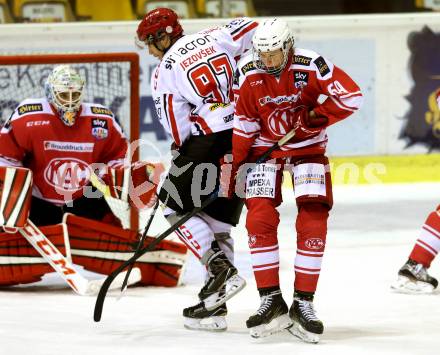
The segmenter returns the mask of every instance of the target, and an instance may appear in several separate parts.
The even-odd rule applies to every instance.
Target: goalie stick
[[[94,310],[94,321],[98,323],[101,319],[105,298],[110,286],[115,278],[127,267],[136,261],[140,257],[146,253],[153,250],[155,246],[172,233],[179,227],[192,217],[201,211],[218,198],[219,191],[218,189],[208,196],[208,197],[200,206],[193,209],[192,211],[188,212],[161,234],[150,244],[136,253],[129,259],[122,264],[109,275],[107,277],[102,285],[97,297]],[[264,162],[270,155],[274,151],[279,148],[295,136],[295,129],[293,129],[260,156],[256,163],[257,164]]]
[[[76,270],[73,265],[33,223],[28,218],[26,226],[17,229],[25,238],[66,282],[76,293],[83,296],[88,295],[96,295],[104,281],[104,279],[96,280],[88,280],[77,271]],[[138,282],[141,278],[140,270],[136,267],[135,270],[131,275],[129,282],[131,284]],[[126,273],[126,272],[119,274],[111,288],[114,289],[119,288]]]

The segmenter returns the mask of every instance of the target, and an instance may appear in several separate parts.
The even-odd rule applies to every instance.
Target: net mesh
[[[134,117],[132,107],[139,104],[138,92],[133,92],[131,71],[133,70],[134,61],[115,58],[112,62],[107,59],[103,62],[94,54],[90,55],[90,61],[84,53],[78,61],[78,55],[73,55],[70,61],[68,55],[59,55],[60,60],[53,56],[47,56],[49,62],[45,63],[45,56],[16,56],[18,62],[14,63],[14,57],[0,56],[0,126],[4,124],[21,101],[31,98],[45,97],[44,84],[48,76],[56,65],[63,64],[70,64],[86,81],[83,102],[98,103],[111,109],[130,141],[138,139],[138,130],[133,128],[137,123],[138,117]],[[106,197],[108,204],[125,228],[137,229],[137,218],[126,202]]]
[[[84,78],[86,82],[83,102],[98,103],[110,108],[128,136],[130,131],[130,82],[129,78],[130,62],[107,62],[105,63],[68,63]],[[0,65],[0,82],[0,105],[1,121],[4,122],[8,119],[13,111],[22,100],[30,98],[39,98],[45,96],[44,88],[44,84],[48,76],[57,64],[35,64],[13,65]]]

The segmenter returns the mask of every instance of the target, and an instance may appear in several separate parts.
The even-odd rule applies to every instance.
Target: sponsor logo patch
[[[50,121],[30,121],[26,123],[26,127],[44,126],[50,125]]]
[[[234,116],[235,115],[231,114],[229,115],[228,115],[224,117],[223,118],[224,123],[227,123],[233,121]]]
[[[249,235],[248,239],[248,243],[249,247],[251,247],[255,245],[257,241],[257,237],[254,235]]]
[[[247,73],[249,71],[254,70],[256,69],[254,63],[252,62],[250,62],[246,64],[242,67],[241,66],[241,70],[243,74],[243,75]]]
[[[294,177],[294,182],[295,186],[304,185],[308,185],[312,184],[319,185],[325,185],[325,176],[324,174],[316,173],[306,173],[302,174],[298,174],[298,175]]]
[[[225,108],[231,105],[230,103],[215,103],[211,105],[210,104],[209,110],[212,111],[213,111],[219,108]]]
[[[54,159],[49,162],[44,171],[44,178],[48,184],[56,188],[58,192],[64,191],[75,191],[87,184],[90,176],[90,169],[87,163],[81,160],[72,158],[62,158],[58,159]]]
[[[38,103],[39,104],[26,104],[18,107],[17,110],[18,113],[21,117],[21,115],[33,112],[39,112],[43,111],[43,105]]]
[[[294,73],[294,86],[297,88],[302,88],[307,85],[309,78],[309,74],[308,72],[296,71]]]
[[[315,60],[314,62],[318,69],[322,77],[323,77],[329,73],[330,73],[330,70],[327,64],[323,58],[322,56],[321,56],[316,59]]]
[[[318,250],[324,247],[325,244],[321,238],[310,238],[305,241],[305,245],[308,249],[317,250]]]
[[[102,107],[91,106],[91,111],[93,114],[106,115],[112,117],[113,117],[113,115],[112,111],[106,108]]]
[[[98,139],[104,139],[108,137],[108,124],[107,120],[105,120],[96,118],[92,120],[92,132],[91,130],[92,135]]]
[[[309,66],[311,62],[312,58],[300,55],[295,55],[294,58],[294,64],[302,65],[307,66]]]
[[[301,96],[301,92],[297,94],[293,94],[289,96],[278,96],[274,98],[270,97],[271,96],[266,96],[259,99],[259,104],[262,106],[269,103],[273,103],[277,105],[280,105],[284,103],[296,103]]]
[[[44,141],[44,150],[50,150],[66,152],[77,152],[81,153],[86,152],[93,152],[94,144],[95,143],[82,143],[70,142],[48,141]]]

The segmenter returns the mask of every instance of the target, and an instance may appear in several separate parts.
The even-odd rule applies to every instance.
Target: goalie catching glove
[[[160,178],[160,174],[165,170],[161,164],[154,164],[140,161],[127,165],[119,165],[106,168],[106,172],[101,177],[102,181],[107,185],[110,196],[128,202],[131,206],[140,210],[152,207],[157,200],[156,191]]]

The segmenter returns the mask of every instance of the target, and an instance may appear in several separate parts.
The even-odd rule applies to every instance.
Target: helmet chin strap
[[[156,43],[158,42],[154,42],[153,45],[156,49],[157,50],[163,53],[164,55],[166,52],[170,47],[170,46],[166,48],[159,48],[158,44]]]
[[[155,48],[159,51],[163,53],[163,56],[166,53],[177,40],[178,39],[182,37],[183,36],[178,36],[180,37],[172,39],[174,38],[169,37],[170,41],[170,44],[165,48],[166,47],[161,48],[158,46],[158,42],[160,41],[154,41],[153,44]]]

